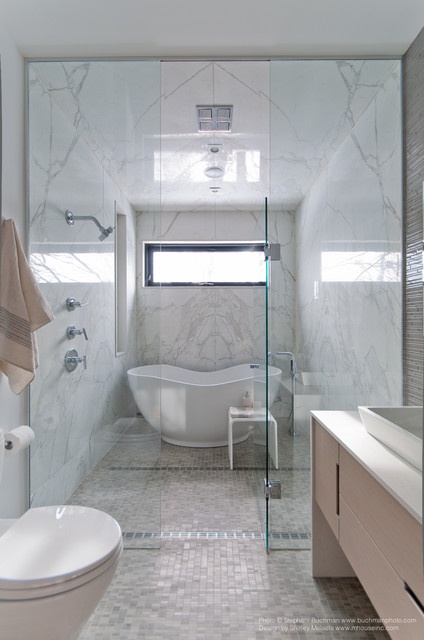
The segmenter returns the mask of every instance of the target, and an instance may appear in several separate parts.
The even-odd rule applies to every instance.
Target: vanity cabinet
[[[384,468],[390,464],[392,454],[373,439],[367,442],[368,434],[363,433],[359,422],[349,419],[345,431],[341,426],[334,434],[313,416],[311,422],[312,434],[312,472],[313,520],[312,539],[313,575],[331,577],[347,575],[357,575],[381,619],[386,620],[389,634],[395,640],[416,640],[424,637],[424,590],[421,523],[382,482],[378,474],[378,467]],[[378,461],[376,474],[369,465],[373,454]],[[395,477],[400,475],[399,458],[394,459]],[[411,472],[412,488],[416,489],[419,478]],[[361,450],[367,456],[366,465],[361,458]],[[349,433],[349,429],[358,429],[357,433]]]

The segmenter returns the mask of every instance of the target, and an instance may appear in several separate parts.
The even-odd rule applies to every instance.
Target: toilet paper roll
[[[29,446],[36,436],[30,426],[22,425],[4,434],[5,448],[5,455],[15,455]]]

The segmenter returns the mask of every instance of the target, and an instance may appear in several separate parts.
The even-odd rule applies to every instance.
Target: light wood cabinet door
[[[339,524],[338,507],[339,477],[339,446],[336,440],[328,434],[328,432],[315,421],[313,431],[313,450],[314,454],[313,471],[313,488],[314,498],[322,511],[335,536],[338,538]]]
[[[390,635],[395,640],[416,640],[424,637],[424,615],[413,599],[405,589],[404,583],[352,511],[341,496],[340,503],[340,543],[343,550],[355,569],[357,575],[378,613],[379,617],[385,621]]]
[[[370,536],[400,577],[409,587],[420,601],[424,605],[424,589],[422,547],[422,535],[420,523],[379,483],[348,453],[341,446],[340,451],[340,493],[353,512],[362,524]]]

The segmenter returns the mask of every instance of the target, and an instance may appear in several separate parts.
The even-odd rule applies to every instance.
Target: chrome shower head
[[[100,236],[99,235],[99,240],[102,241],[106,239],[114,230],[114,228],[110,226],[106,229],[101,226],[99,226],[102,232]]]
[[[70,226],[74,225],[75,220],[89,220],[93,221],[100,230],[101,234],[98,240],[103,241],[114,231],[114,227],[109,226],[107,229],[103,227],[97,219],[93,216],[75,216],[69,209],[65,213],[65,218],[68,225]]]

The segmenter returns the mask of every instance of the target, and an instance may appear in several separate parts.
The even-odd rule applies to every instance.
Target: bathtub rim
[[[174,365],[164,364],[160,364],[140,365],[127,370],[127,375],[136,379],[146,377],[179,384],[183,384],[202,387],[217,386],[254,379],[264,384],[266,378],[264,370],[262,375],[257,375],[257,369],[250,369],[251,363],[245,363],[211,371],[198,371]],[[251,370],[253,375],[241,375],[237,377],[233,376],[226,379],[218,377],[225,372],[233,371],[233,374],[237,368],[246,373]],[[269,366],[268,371],[268,376],[271,377],[280,375],[282,370],[274,366]],[[184,374],[190,374],[197,379],[190,379],[189,375],[185,377],[171,376],[172,371],[184,372]]]

